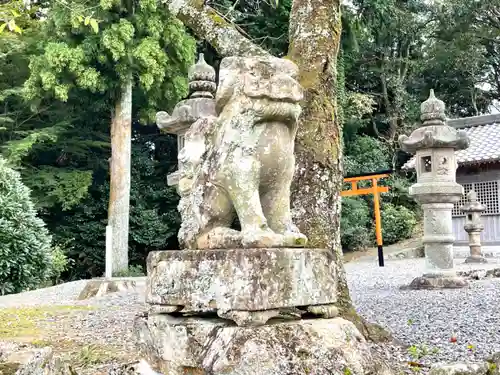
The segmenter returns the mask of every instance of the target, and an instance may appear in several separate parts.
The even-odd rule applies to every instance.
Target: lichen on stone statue
[[[308,241],[293,223],[290,211],[290,187],[295,169],[294,144],[297,128],[297,121],[301,111],[299,102],[303,99],[302,89],[296,79],[298,72],[296,65],[288,60],[271,57],[227,57],[220,64],[219,83],[216,95],[216,107],[217,117],[204,117],[196,121],[185,135],[185,144],[179,155],[179,168],[181,172],[179,187],[181,198],[179,205],[182,221],[179,238],[182,247],[190,249],[210,249],[270,247],[303,247]],[[237,216],[241,227],[241,231],[230,228]]]

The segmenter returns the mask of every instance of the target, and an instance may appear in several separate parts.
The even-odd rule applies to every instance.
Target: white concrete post
[[[106,225],[106,238],[105,259],[105,278],[108,279],[112,278],[112,263],[113,265],[112,258],[112,226],[108,225],[107,227]]]

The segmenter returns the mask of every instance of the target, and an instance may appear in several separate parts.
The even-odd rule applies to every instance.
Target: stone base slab
[[[474,256],[470,256],[465,259],[465,263],[468,264],[481,264],[488,263],[487,259],[480,255],[476,255]]]
[[[424,289],[456,289],[461,288],[469,286],[467,282],[463,277],[457,276],[456,274],[452,276],[444,275],[424,275],[420,277],[415,278],[408,286],[403,286],[401,289],[419,290]]]
[[[500,246],[487,245],[483,245],[481,248],[481,255],[487,259],[494,258],[497,262],[500,257]],[[470,248],[464,244],[454,245],[454,259],[463,259],[467,258],[470,254]]]
[[[176,375],[192,374],[229,375],[295,375],[314,374],[318,375],[331,374],[371,374],[388,375],[392,373],[388,366],[373,352],[354,324],[342,318],[328,319],[313,319],[288,322],[281,322],[258,327],[238,327],[220,319],[207,319],[196,317],[173,317],[162,313],[137,317],[134,324],[134,333],[138,348],[155,370],[163,374]]]
[[[148,275],[146,293],[146,302],[151,305],[156,305],[157,312],[195,314],[205,312],[215,312],[221,316],[233,311],[250,311],[279,310],[297,307],[320,306],[336,304],[338,289],[337,280],[337,271],[332,256],[326,249],[273,248],[269,249],[198,250],[164,251],[150,253],[147,260]]]
[[[86,285],[79,295],[78,300],[83,300],[94,297],[100,297],[111,293],[127,291],[134,290],[136,287],[136,283],[134,280],[118,279],[97,279],[88,281]]]

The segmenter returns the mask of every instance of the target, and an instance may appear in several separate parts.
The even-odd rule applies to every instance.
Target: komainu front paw
[[[257,229],[255,230],[248,230],[243,232],[242,241],[242,246],[245,248],[269,248],[284,247],[284,236],[276,233],[270,230],[263,230]]]
[[[306,246],[308,241],[307,237],[301,233],[297,231],[298,232],[285,232],[284,237],[285,246],[288,247],[297,247],[301,248]]]
[[[229,228],[221,227],[217,227],[206,233],[202,235],[197,238],[197,249],[229,249],[240,248],[242,240],[242,236],[240,232]]]

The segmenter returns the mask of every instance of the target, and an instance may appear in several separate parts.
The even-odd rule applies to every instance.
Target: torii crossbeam
[[[344,190],[340,193],[342,197],[363,195],[372,194],[374,199],[375,226],[378,251],[378,259],[380,267],[384,267],[383,242],[380,208],[380,199],[379,194],[389,192],[389,187],[385,186],[378,186],[378,180],[389,177],[393,170],[388,170],[386,171],[382,171],[360,175],[348,176],[344,177],[344,183],[348,183],[351,185],[349,190]],[[371,181],[371,186],[366,188],[358,188],[358,183],[361,181]]]

